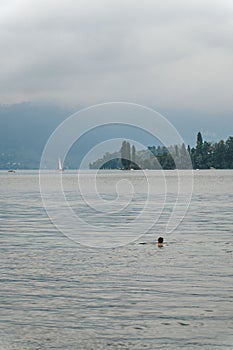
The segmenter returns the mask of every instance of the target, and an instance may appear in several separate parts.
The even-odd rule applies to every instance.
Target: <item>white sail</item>
[[[58,169],[59,171],[63,171],[62,163],[60,157],[58,160]]]

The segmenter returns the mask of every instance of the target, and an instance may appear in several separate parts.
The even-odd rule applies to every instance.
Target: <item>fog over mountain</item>
[[[233,5],[232,0],[167,0],[147,1],[131,0],[110,1],[80,0],[58,1],[50,0],[42,2],[35,0],[2,0],[0,4],[0,105],[0,113],[1,153],[13,149],[24,153],[31,151],[30,157],[38,166],[38,158],[50,134],[59,123],[73,112],[92,105],[112,101],[132,102],[153,108],[167,118],[178,129],[186,144],[194,144],[196,133],[200,130],[205,138],[211,141],[219,140],[233,134],[232,126],[233,104],[232,94],[233,88]]]
[[[0,105],[0,169],[16,167],[14,168],[38,168],[43,150],[49,138],[55,129],[75,111],[74,109],[51,105],[26,103],[11,105]],[[188,119],[184,116],[192,112],[179,113],[177,112],[166,111],[163,115],[175,126],[186,144],[191,146],[195,144],[197,131],[201,131],[205,139],[213,142],[221,139],[225,139],[230,136],[232,115],[224,116],[228,123],[222,123],[222,115],[215,116],[213,124],[213,116],[204,115],[205,117],[199,114]],[[120,138],[129,138],[137,141],[146,147],[149,146],[159,144],[158,140],[144,131],[119,125],[120,126],[103,127],[88,133],[78,140],[76,145],[70,150],[67,162],[67,166],[77,168],[86,153],[97,144],[109,139]],[[103,149],[103,152],[116,150],[118,144],[110,149]],[[92,161],[102,154],[97,153],[93,153]]]

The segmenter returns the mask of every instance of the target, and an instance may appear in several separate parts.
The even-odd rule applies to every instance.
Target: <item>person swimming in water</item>
[[[163,237],[159,237],[158,240],[157,244],[159,248],[160,247],[163,247]]]

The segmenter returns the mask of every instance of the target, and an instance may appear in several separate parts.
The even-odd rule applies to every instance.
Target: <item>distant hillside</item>
[[[44,105],[37,105],[29,103],[11,105],[0,105],[0,169],[39,169],[41,154],[48,139],[51,134],[61,122],[71,115],[74,111],[54,106]],[[82,159],[88,151],[98,144],[106,140],[117,138],[131,138],[140,142],[144,145],[155,144],[157,141],[153,136],[140,129],[131,126],[113,125],[106,125],[92,130],[83,135],[72,147],[69,152],[64,165],[66,168],[75,169],[79,167]],[[93,161],[100,155],[96,154]]]
[[[29,103],[21,103],[23,104],[7,105],[0,105],[0,169],[35,169],[39,167],[40,159],[43,150],[48,138],[53,131],[65,118],[71,114],[71,111],[51,106],[34,105]]]

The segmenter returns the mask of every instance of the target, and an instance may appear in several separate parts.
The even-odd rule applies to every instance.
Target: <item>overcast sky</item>
[[[48,0],[44,1],[32,0],[0,0],[0,103],[17,103],[23,101],[37,101],[77,106],[86,106],[106,101],[130,101],[162,109],[187,110],[205,113],[223,112],[228,114],[233,112],[233,0],[227,0],[117,0]]]

